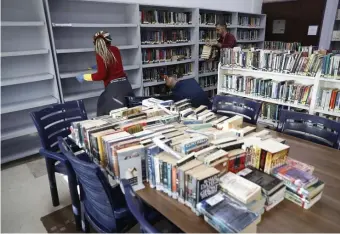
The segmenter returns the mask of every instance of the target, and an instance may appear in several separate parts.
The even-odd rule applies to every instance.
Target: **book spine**
[[[263,172],[264,170],[266,159],[267,153],[268,152],[262,149],[261,151],[260,160],[259,170]]]
[[[163,161],[162,164],[162,168],[163,172],[162,170],[163,180],[163,192],[168,193],[168,176],[167,167],[167,163]]]
[[[149,184],[151,188],[155,188],[156,184],[153,182],[155,181],[153,177],[154,177],[154,166],[153,157],[150,150],[148,148],[147,153],[148,162],[149,178]]]
[[[167,176],[168,182],[167,180],[168,194],[170,196],[172,196],[172,165],[169,163],[167,163]]]
[[[156,190],[160,191],[161,190],[160,187],[161,189],[160,182],[161,184],[160,177],[159,165],[159,161],[158,157],[154,157],[154,162],[155,178],[156,186]]]
[[[178,197],[178,186],[177,171],[177,167],[174,165],[172,165],[172,197],[175,199],[179,198]]]
[[[273,155],[269,152],[267,152],[265,165],[264,172],[268,174],[270,174],[271,170],[272,156]]]
[[[185,175],[185,197],[184,195],[185,205],[188,205],[186,206],[191,207],[190,198],[191,200],[192,186],[192,176],[188,175]]]
[[[159,165],[160,181],[160,191],[164,191],[163,181],[164,181],[163,166],[163,161],[159,159]]]
[[[185,188],[184,171],[179,170],[178,173],[178,177],[177,177],[179,181],[178,180],[179,184],[179,193],[178,198],[179,202],[184,203],[184,198]]]

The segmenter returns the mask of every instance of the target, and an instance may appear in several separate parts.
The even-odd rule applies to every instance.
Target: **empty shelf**
[[[28,22],[24,21],[2,21],[1,24],[1,26],[42,26],[46,23],[42,21],[26,21]]]
[[[37,50],[21,51],[5,52],[1,52],[1,57],[5,57],[18,56],[24,56],[33,55],[46,54],[50,51],[47,49],[39,49],[41,50]]]
[[[6,86],[20,84],[35,82],[40,81],[53,79],[54,77],[53,75],[48,73],[43,73],[45,74],[40,74],[24,76],[7,78],[2,78],[1,82],[1,86]]]
[[[194,60],[192,59],[187,59],[179,61],[163,62],[158,63],[144,64],[141,66],[144,68],[157,67],[162,66],[166,66],[180,64],[194,62]]]
[[[26,149],[22,151],[17,152],[15,151],[11,151],[10,154],[4,154],[4,152],[2,152],[1,163],[2,164],[13,161],[19,159],[27,157],[39,153],[40,148],[41,148],[40,144],[36,145],[38,146],[32,146],[32,148],[30,149]]]
[[[14,128],[5,129],[1,130],[1,141],[6,140],[14,138],[31,134],[36,133],[37,131],[36,127],[32,124],[30,125],[18,126]]]
[[[86,91],[79,93],[69,94],[65,95],[64,100],[64,101],[68,101],[79,100],[91,98],[95,97],[99,97],[104,90],[105,89],[99,89],[101,90]]]
[[[68,53],[72,53],[89,52],[93,52],[94,50],[94,48],[77,48],[73,49],[57,49],[56,52],[58,54]],[[138,45],[123,45],[121,46],[117,46],[120,50],[131,49],[137,49],[138,47]]]
[[[336,111],[324,110],[322,108],[318,107],[315,111],[316,112],[324,114],[333,116],[340,117],[340,111]]]
[[[84,73],[88,73],[92,74],[97,72],[97,70],[81,70],[83,71],[66,72],[62,72],[60,73],[60,77],[61,79],[68,78],[73,78],[80,74]],[[125,67],[124,65],[124,70],[127,71],[137,69],[139,69],[140,66],[138,65],[126,65]]]
[[[98,27],[103,28],[122,28],[137,27],[137,24],[108,24],[102,23],[97,24],[87,23],[52,23],[52,26],[55,27],[83,27],[94,28]]]
[[[195,27],[194,25],[190,24],[177,24],[179,25],[171,24],[140,24],[140,27],[153,28],[186,28]]]
[[[212,90],[217,89],[217,86],[212,86],[208,87],[204,87],[203,89],[204,91],[208,91]]]
[[[43,97],[35,99],[24,100],[11,103],[3,104],[1,106],[2,110],[1,112],[2,114],[9,113],[22,110],[29,109],[42,106],[53,104],[57,103],[58,101],[55,97],[49,96],[47,97]]]
[[[186,46],[190,46],[194,45],[193,43],[189,42],[185,43],[176,43],[160,44],[154,44],[142,45],[141,48],[151,48],[166,47],[173,47]]]

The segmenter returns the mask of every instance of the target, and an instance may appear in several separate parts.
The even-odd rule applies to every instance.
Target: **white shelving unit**
[[[94,99],[89,106],[85,101],[85,106],[87,112],[96,113],[93,105],[105,88],[102,81],[85,82],[80,83],[74,78],[78,75],[85,72],[94,74],[97,70],[86,70],[96,64],[93,42],[93,36],[96,32],[101,30],[109,32],[113,40],[112,44],[119,48],[122,56],[124,68],[129,80],[138,95],[140,91],[141,73],[140,54],[139,50],[140,44],[138,23],[138,5],[134,4],[97,1],[93,1],[45,0],[45,4],[48,18],[54,53],[56,64],[57,75],[59,82],[62,101],[69,101],[83,99]]]
[[[318,104],[321,99],[320,96],[320,88],[340,88],[340,81],[332,79],[324,78],[320,77],[320,72],[314,77],[280,73],[270,72],[239,68],[235,68],[226,66],[219,66],[218,79],[217,93],[234,95],[248,98],[265,102],[270,103],[286,106],[289,108],[297,108],[301,109],[306,110],[311,114],[323,114],[332,116],[336,117],[340,117],[340,111],[334,111],[320,108]],[[281,81],[289,80],[293,80],[297,83],[313,85],[313,90],[311,98],[311,102],[309,106],[304,105],[297,103],[285,102],[275,99],[265,98],[257,96],[245,94],[241,92],[237,92],[225,90],[222,85],[222,79],[225,74],[238,74],[244,76],[251,76],[255,77],[271,79]],[[271,120],[264,121],[265,123]]]
[[[1,69],[1,163],[4,163],[38,153],[38,150],[41,146],[37,132],[29,113],[32,111],[40,109],[44,106],[60,102],[60,99],[53,61],[43,4],[43,0],[3,0],[1,8],[1,31]]]

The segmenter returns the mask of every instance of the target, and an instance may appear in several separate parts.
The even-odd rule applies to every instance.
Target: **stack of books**
[[[338,54],[328,53],[330,54],[325,55],[323,59],[323,63],[321,69],[321,76],[326,77],[332,79],[340,79],[339,70],[340,55]]]
[[[232,15],[230,14],[225,14],[207,13],[200,13],[199,18],[199,23],[205,25],[216,25],[216,23],[221,22],[226,22],[226,25],[231,25],[232,23]]]
[[[191,57],[191,48],[188,46],[184,47],[169,48],[157,49],[142,49],[142,60],[143,64],[156,63],[171,61],[177,61],[185,59],[190,59]]]
[[[237,173],[237,175],[241,176],[246,179],[256,184],[261,187],[262,191],[262,195],[264,196],[265,200],[265,210],[268,211],[270,210],[277,205],[284,199],[286,188],[283,182],[279,179],[273,176],[263,172],[253,167],[249,166],[248,167]]]
[[[165,44],[182,43],[189,42],[190,40],[190,32],[189,30],[181,29],[160,29],[162,30],[152,31],[142,31],[141,34],[141,45],[158,44]]]
[[[309,76],[315,76],[318,71],[322,67],[324,55],[315,53],[308,55],[308,52],[295,52],[295,53],[266,50],[261,49],[251,50],[242,50],[236,47],[232,49],[227,48],[221,49],[221,54],[220,58],[221,64],[231,67],[237,67],[258,70],[291,74]]]
[[[181,78],[183,76],[187,75],[192,74],[193,70],[193,64],[191,63],[186,63],[184,64],[180,64],[169,66],[161,67],[147,68],[143,69],[143,81],[145,82],[160,81],[164,81],[164,79],[163,75],[166,74],[169,76],[176,74],[177,78]]]
[[[204,200],[197,205],[199,212],[203,214],[205,221],[215,228],[218,232],[223,233],[256,233],[259,214],[252,212],[243,204],[232,197],[226,194],[222,193],[218,193],[210,198]]]
[[[221,87],[228,92],[235,92],[242,93],[246,94],[250,96],[258,96],[266,98],[276,99],[285,102],[289,102],[298,104],[308,105],[310,104],[313,90],[313,85],[305,85],[297,83],[293,80],[280,81],[269,79],[257,78],[249,76],[237,75],[238,74],[233,75],[225,74],[221,82]]]
[[[319,103],[318,104],[319,108],[320,108],[327,111],[340,111],[340,90],[336,88],[321,88],[320,91],[320,96],[318,99]]]
[[[264,212],[264,206],[266,201],[265,197],[262,196],[261,187],[258,185],[238,175],[231,172],[229,172],[220,178],[220,184],[221,190],[230,196],[237,200],[245,206],[251,211],[259,215],[260,218]],[[258,222],[261,220],[259,217]]]
[[[259,36],[260,32],[259,30],[249,29],[238,29],[237,32],[237,40],[259,40]]]
[[[184,12],[182,13],[178,12],[174,12],[162,10],[156,11],[158,10],[141,10],[139,13],[140,19],[140,23],[143,24],[181,24],[185,25],[193,23],[192,22],[192,14],[189,12]]]
[[[260,27],[261,20],[260,17],[250,16],[245,16],[239,15],[238,18],[238,25],[243,26],[249,26],[256,27]]]
[[[212,72],[218,71],[218,61],[200,61],[199,64],[199,73],[203,73]],[[201,55],[203,51],[200,51],[200,53]]]
[[[313,175],[314,167],[295,160],[289,158],[286,164],[273,170],[272,174],[279,179],[283,181],[287,188],[285,194],[285,198],[305,209],[309,209],[317,202],[321,199],[324,187],[324,183],[315,176]]]
[[[300,46],[301,48],[301,43],[299,42],[291,42],[273,41],[265,41],[264,44],[264,49],[269,50],[275,50],[292,51],[299,51]]]

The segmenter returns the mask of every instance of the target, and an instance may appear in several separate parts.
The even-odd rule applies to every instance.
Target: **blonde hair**
[[[109,33],[102,31],[98,32],[94,35],[94,40],[95,50],[98,55],[104,60],[104,63],[106,68],[114,62],[116,62],[116,59],[114,55],[111,51],[109,47],[110,44],[112,40]]]

